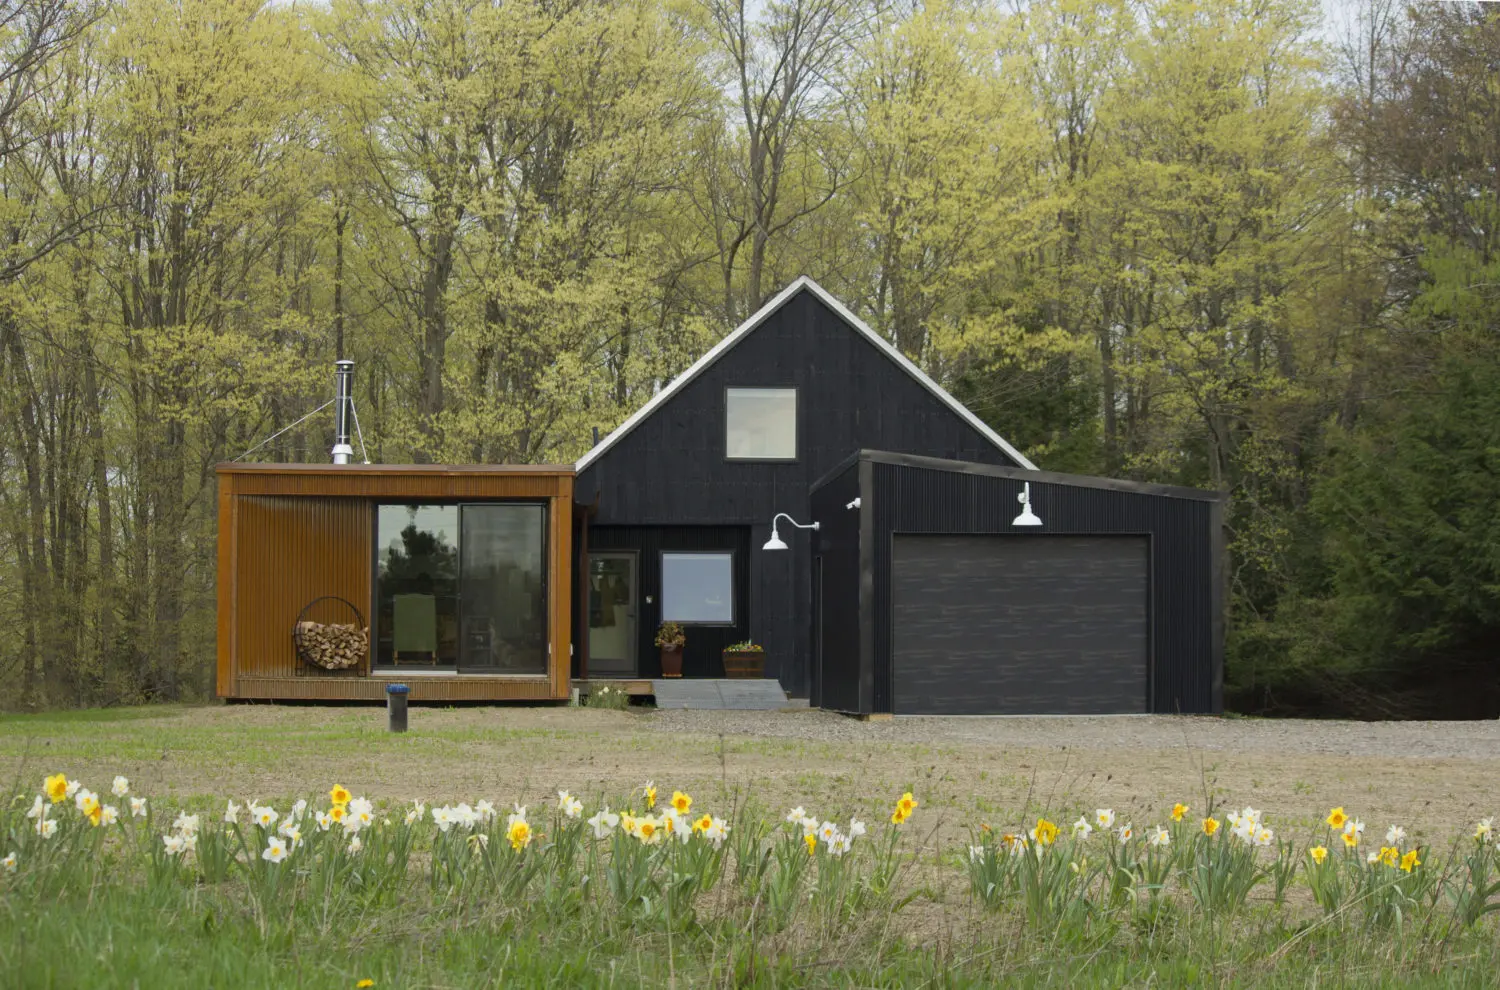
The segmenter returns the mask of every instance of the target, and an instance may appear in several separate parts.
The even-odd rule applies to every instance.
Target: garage
[[[1222,711],[1224,622],[1223,499],[1219,493],[1189,488],[861,449],[816,482],[810,491],[816,535],[812,704],[859,715],[1103,715],[1153,713],[1216,713]]]
[[[894,712],[901,714],[1122,714],[1148,711],[1148,540],[1142,535],[895,535],[892,566],[893,612]]]

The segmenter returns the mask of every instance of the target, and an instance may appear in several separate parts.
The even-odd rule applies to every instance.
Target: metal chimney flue
[[[336,361],[335,441],[331,452],[333,464],[348,465],[351,461],[353,451],[350,442],[350,423],[352,408],[352,381],[354,361],[346,359]]]

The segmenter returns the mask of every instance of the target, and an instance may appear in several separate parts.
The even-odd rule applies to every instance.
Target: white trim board
[[[1022,468],[1036,470],[1034,464],[904,356],[897,349],[808,276],[802,276],[785,288],[678,376],[576,462],[574,471],[581,472],[689,383],[802,289],[807,289],[897,365]]]

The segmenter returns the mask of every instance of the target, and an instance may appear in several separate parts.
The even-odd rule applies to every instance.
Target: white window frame
[[[794,386],[726,386],[724,394],[725,437],[725,458],[732,461],[763,462],[793,462],[799,459],[800,447],[800,390]],[[730,438],[733,427],[730,418],[730,393],[789,393],[792,403],[792,449],[790,455],[745,455],[733,453]]]
[[[660,554],[660,584],[661,598],[660,609],[662,622],[676,622],[682,625],[732,627],[737,624],[735,558],[734,550],[663,550]],[[725,558],[728,563],[728,580],[729,616],[727,620],[711,619],[688,619],[676,618],[668,612],[671,605],[668,594],[667,563],[669,557]]]

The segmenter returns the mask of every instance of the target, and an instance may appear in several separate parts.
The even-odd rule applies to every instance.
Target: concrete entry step
[[[789,701],[779,682],[773,679],[724,679],[675,678],[652,680],[657,709],[738,710],[774,710],[789,707]]]

